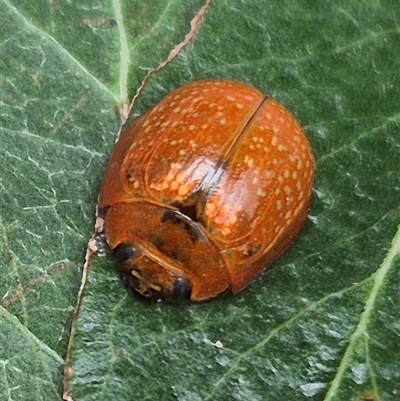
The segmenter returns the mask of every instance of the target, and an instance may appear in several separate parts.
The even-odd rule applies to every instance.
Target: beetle
[[[127,285],[146,298],[160,300],[188,297],[193,301],[208,300],[230,289],[235,295],[262,273],[294,240],[299,233],[307,217],[314,175],[314,159],[310,145],[298,122],[286,108],[254,88],[238,82],[205,80],[190,83],[174,91],[124,129],[114,149],[105,172],[99,195],[99,215],[105,219],[104,227],[107,243],[115,254],[119,269]]]

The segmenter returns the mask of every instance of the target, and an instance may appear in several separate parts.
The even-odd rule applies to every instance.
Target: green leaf
[[[109,258],[101,255],[93,261],[70,347],[73,374],[68,386],[76,400],[284,400],[355,400],[359,399],[396,400],[400,393],[400,307],[400,74],[400,5],[397,0],[309,2],[304,1],[214,0],[193,42],[175,61],[151,77],[133,112],[137,116],[175,87],[203,77],[245,81],[285,104],[300,120],[312,144],[318,164],[309,221],[293,247],[278,260],[270,270],[237,296],[227,294],[208,303],[147,304],[126,293]],[[0,397],[6,400],[61,400],[62,372],[87,244],[94,227],[96,198],[102,174],[121,123],[115,110],[134,95],[149,70],[158,66],[189,31],[190,21],[204,3],[200,1],[60,2],[2,0],[0,16],[1,52],[1,238]]]

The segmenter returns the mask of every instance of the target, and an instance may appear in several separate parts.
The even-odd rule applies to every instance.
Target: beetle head
[[[115,250],[115,255],[126,286],[135,291],[145,298],[153,301],[182,299],[190,297],[191,287],[189,280],[187,278],[172,272],[156,260],[153,260],[131,244],[122,244]]]

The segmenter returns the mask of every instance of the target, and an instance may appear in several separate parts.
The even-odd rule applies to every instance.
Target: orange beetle
[[[168,95],[124,130],[114,150],[105,173],[99,196],[100,215],[104,217],[106,239],[111,249],[115,251],[119,267],[128,285],[147,298],[157,300],[189,296],[192,301],[208,300],[229,289],[234,293],[238,293],[267,268],[294,240],[306,220],[313,182],[314,160],[309,143],[297,121],[283,106],[251,87],[240,83],[223,81],[199,81],[183,86]]]

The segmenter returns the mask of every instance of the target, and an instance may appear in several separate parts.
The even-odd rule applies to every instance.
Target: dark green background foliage
[[[298,241],[268,272],[237,296],[227,294],[211,302],[148,305],[125,293],[109,259],[100,256],[93,261],[72,346],[72,367],[75,374],[69,384],[77,401],[102,400],[355,400],[369,396],[383,401],[400,400],[400,87],[400,1],[214,0],[193,43],[168,68],[152,76],[134,112],[136,116],[179,85],[200,78],[236,79],[253,85],[285,104],[301,120],[315,152],[317,170],[309,219]],[[61,400],[62,374],[87,243],[94,228],[96,199],[102,174],[121,123],[116,112],[123,101],[131,99],[149,69],[157,66],[184,37],[202,1],[62,1],[2,0],[0,4],[1,58],[1,221],[0,398],[6,400]],[[224,348],[213,345],[219,340]]]

